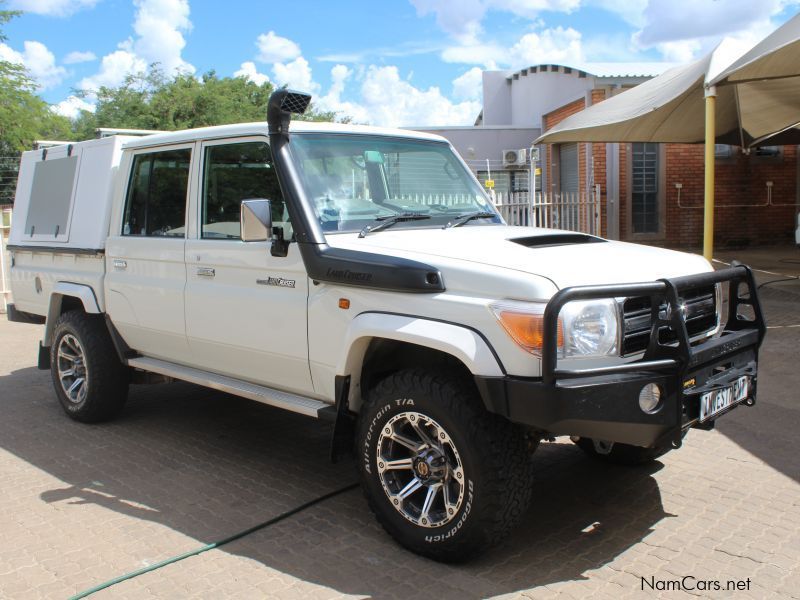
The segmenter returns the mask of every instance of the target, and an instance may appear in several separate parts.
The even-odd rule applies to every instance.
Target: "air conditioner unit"
[[[506,150],[503,150],[503,167],[522,166],[526,165],[527,154],[526,149],[510,149]]]

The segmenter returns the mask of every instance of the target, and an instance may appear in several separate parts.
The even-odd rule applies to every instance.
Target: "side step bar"
[[[336,415],[336,409],[332,404],[224,376],[180,365],[157,359],[144,357],[128,358],[128,366],[189,382],[260,402],[268,405],[313,417],[333,421]]]

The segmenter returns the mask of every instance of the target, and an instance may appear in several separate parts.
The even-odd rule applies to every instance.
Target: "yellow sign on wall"
[[[487,189],[493,189],[495,184],[494,180],[490,179],[486,179],[488,180],[485,180],[484,184]]]

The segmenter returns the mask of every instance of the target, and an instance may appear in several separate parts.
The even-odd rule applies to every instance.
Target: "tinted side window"
[[[273,163],[269,145],[263,142],[243,142],[208,146],[205,150],[203,196],[202,237],[208,239],[240,239],[240,207],[242,199],[269,199],[272,204],[273,225],[284,227],[284,236],[290,240],[289,218],[286,210]]]
[[[185,237],[185,218],[191,149],[180,149],[135,155],[128,190],[123,228],[123,235],[170,237]]]

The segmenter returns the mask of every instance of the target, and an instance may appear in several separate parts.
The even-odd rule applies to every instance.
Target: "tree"
[[[101,87],[92,94],[97,97],[95,113],[83,111],[74,126],[77,138],[84,139],[92,137],[95,128],[149,129],[171,130],[265,120],[268,100],[274,88],[271,83],[257,84],[243,77],[219,77],[213,70],[198,78],[188,73],[178,73],[169,78],[155,63],[145,72],[129,75],[119,87]],[[308,120],[332,121],[336,115],[330,112],[319,112],[312,109],[304,117]]]
[[[6,168],[6,163],[16,165],[16,158],[22,150],[31,149],[35,140],[42,139],[70,139],[71,133],[69,120],[52,112],[49,105],[36,94],[36,85],[22,65],[6,61],[0,61],[0,156],[4,159],[0,176],[0,203],[11,202],[13,194],[15,170]],[[17,11],[0,10],[0,42],[5,41],[6,37],[3,33],[2,26],[18,15]]]
[[[70,135],[70,125],[67,119],[57,115],[51,111],[49,105],[36,94],[36,86],[23,66],[7,61],[0,61],[0,155],[7,156],[32,147],[33,141],[37,139],[60,139]],[[5,41],[6,37],[2,31],[2,26],[21,13],[17,11],[0,10],[0,41]]]

